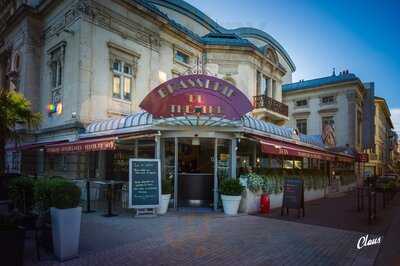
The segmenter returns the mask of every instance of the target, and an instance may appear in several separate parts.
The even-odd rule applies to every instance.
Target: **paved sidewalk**
[[[379,255],[376,259],[375,264],[381,266],[400,265],[400,247],[399,243],[400,231],[400,193],[397,193],[394,199],[387,204],[385,209],[383,209],[382,198],[379,196],[377,200],[377,218],[372,224],[368,224],[367,207],[366,197],[364,204],[365,211],[357,212],[354,192],[350,192],[341,197],[328,198],[311,201],[305,203],[306,216],[299,219],[296,210],[291,210],[289,216],[281,216],[280,208],[272,210],[271,214],[265,215],[258,215],[258,216],[304,224],[316,225],[333,228],[360,232],[366,234],[374,234],[382,237],[383,241],[379,246]]]
[[[81,253],[79,258],[64,263],[61,265],[231,265],[372,265],[378,251],[378,246],[367,247],[360,250],[356,249],[356,243],[363,234],[358,232],[337,229],[245,215],[234,217],[226,217],[220,213],[195,214],[173,213],[163,217],[135,219],[126,215],[110,218],[105,218],[96,213],[83,215],[81,238]],[[33,252],[27,252],[26,265],[36,264],[31,256]],[[39,265],[52,265],[57,264],[50,256],[47,261],[42,261]]]
[[[385,240],[382,245],[380,249],[379,254],[375,262],[376,266],[400,265],[400,247],[399,243],[400,233],[400,193],[397,193],[396,197],[390,205],[394,214],[391,220],[390,226],[386,232],[385,236]]]

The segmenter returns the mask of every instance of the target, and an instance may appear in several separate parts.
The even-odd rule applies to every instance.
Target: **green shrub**
[[[19,211],[25,214],[32,212],[34,204],[34,187],[35,179],[31,177],[16,177],[10,181],[9,190],[9,194],[10,198],[13,202],[18,210]]]
[[[247,183],[248,185],[249,190],[254,193],[256,193],[264,190],[264,181],[263,177],[254,173],[251,173],[247,175],[248,179]]]
[[[50,207],[55,207],[61,209],[75,208],[79,205],[80,197],[80,189],[74,183],[66,181],[62,182],[58,182],[54,184],[53,185],[51,191],[51,198],[52,206]]]
[[[239,196],[240,196],[244,188],[240,183],[239,179],[235,179],[229,178],[231,179],[226,179],[221,182],[220,189],[220,193],[224,195]]]
[[[171,194],[172,192],[172,183],[171,179],[167,178],[166,178],[162,180],[162,194]]]
[[[62,209],[69,208],[74,208],[79,205],[80,195],[80,189],[73,183],[65,179],[55,178],[44,178],[38,180],[35,185],[34,190],[34,196],[37,206],[38,210],[43,214],[45,214],[49,211],[50,207],[54,207]]]

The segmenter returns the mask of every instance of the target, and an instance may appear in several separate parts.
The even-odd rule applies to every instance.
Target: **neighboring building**
[[[283,85],[283,94],[284,102],[289,108],[289,122],[287,126],[297,128],[302,134],[317,135],[322,135],[326,124],[333,128],[336,142],[330,149],[340,151],[346,151],[355,154],[363,151],[365,146],[363,142],[363,120],[368,118],[364,117],[363,104],[365,98],[366,90],[363,84],[357,76],[347,71],[343,71],[337,76],[334,72],[331,76],[310,80],[304,80],[294,83]],[[361,170],[359,164],[356,171],[360,176]]]
[[[44,142],[76,139],[77,134],[90,122],[113,117],[125,116],[139,110],[139,104],[151,89],[165,81],[191,71],[195,65],[198,73],[208,73],[231,82],[241,90],[256,106],[255,114],[261,119],[281,124],[287,121],[287,106],[282,104],[281,84],[291,82],[295,65],[281,44],[268,34],[258,29],[251,28],[225,29],[200,11],[183,1],[172,0],[168,1],[153,0],[149,1],[100,0],[50,1],[37,0],[19,1],[1,1],[1,20],[6,22],[0,30],[0,81],[2,85],[22,92],[32,103],[34,110],[43,113],[43,120],[39,129],[25,138],[25,142]],[[16,153],[10,160],[18,161]]]
[[[375,116],[374,120],[375,128],[375,145],[373,149],[369,151],[369,163],[365,163],[365,171],[366,175],[382,175],[386,172],[391,171],[394,147],[395,135],[393,129],[393,124],[391,120],[391,114],[385,99],[380,97],[375,97],[374,101],[375,109]]]

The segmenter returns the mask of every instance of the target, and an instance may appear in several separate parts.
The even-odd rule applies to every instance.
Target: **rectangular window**
[[[275,99],[276,99],[277,95],[277,84],[276,80],[272,80],[272,98]]]
[[[305,134],[307,134],[307,119],[299,119],[297,120],[296,121],[296,126],[300,133]]]
[[[333,116],[329,116],[327,117],[322,117],[322,130],[324,130],[325,125],[330,125],[334,130],[335,121],[334,123],[334,118]]]
[[[65,43],[61,43],[54,48],[49,51],[49,57],[50,77],[51,103],[56,104],[62,101],[63,74],[64,64]]]
[[[191,63],[190,62],[190,56],[178,50],[175,53],[175,60],[182,63],[187,64]]]
[[[257,71],[256,82],[256,91],[257,89],[256,93],[257,95],[261,95],[262,94],[261,83],[261,75],[260,71]]]
[[[300,100],[296,101],[296,107],[302,107],[307,106],[308,103],[306,99],[302,99],[304,100]]]
[[[133,72],[132,65],[121,60],[117,59],[115,59],[112,65],[113,79],[112,90],[112,94],[114,98],[122,99],[125,100],[130,101],[131,99],[132,84],[133,76]]]
[[[269,86],[270,86],[269,84],[270,78],[267,76],[263,75],[262,82],[261,94],[269,96],[268,95],[268,93],[270,89]]]
[[[121,93],[121,79],[119,75],[114,74],[113,77],[113,97],[119,98]]]
[[[335,101],[335,96],[331,95],[332,96],[326,96],[322,97],[321,102],[322,100],[322,104],[333,104]]]

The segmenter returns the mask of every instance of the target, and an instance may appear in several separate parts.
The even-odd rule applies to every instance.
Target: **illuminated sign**
[[[189,115],[219,116],[232,120],[238,120],[244,115],[252,110],[252,105],[246,96],[238,89],[230,83],[224,80],[219,79],[215,77],[204,75],[188,75],[178,77],[161,84],[149,93],[140,104],[140,107],[150,113],[156,118]]]
[[[366,153],[358,153],[356,156],[356,161],[358,162],[360,162],[364,163],[369,161],[369,155]]]

